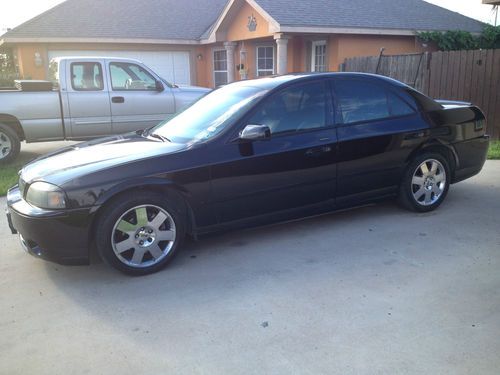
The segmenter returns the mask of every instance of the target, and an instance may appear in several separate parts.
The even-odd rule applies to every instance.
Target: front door
[[[248,124],[268,125],[271,130],[271,139],[247,143],[236,140],[224,145],[214,157],[212,169],[212,185],[215,204],[220,222],[228,222],[280,211],[320,204],[329,205],[335,195],[336,177],[336,131],[332,126],[332,106],[326,84],[322,79],[307,83],[295,85],[278,92],[267,98],[242,122],[241,128]]]
[[[173,94],[170,88],[165,86],[165,90],[161,92],[157,90],[155,77],[141,66],[130,62],[110,62],[109,65],[111,90],[110,91],[112,126],[113,133],[118,134],[147,128],[155,125],[173,115],[175,111],[175,103]]]
[[[80,139],[106,135],[111,134],[111,117],[108,86],[104,80],[103,65],[100,61],[69,62],[67,80],[70,84],[66,88],[69,113],[64,114],[65,118],[70,118],[70,126],[67,130],[67,138]]]

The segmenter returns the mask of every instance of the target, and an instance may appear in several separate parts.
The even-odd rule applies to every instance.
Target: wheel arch
[[[92,242],[92,237],[95,230],[95,226],[108,204],[115,199],[126,194],[141,192],[150,192],[165,195],[166,199],[171,196],[173,202],[179,203],[178,208],[185,217],[186,234],[194,235],[196,231],[196,224],[193,210],[188,198],[188,192],[180,186],[170,181],[159,178],[151,178],[149,179],[144,179],[128,181],[118,185],[107,191],[98,198],[91,213],[93,215],[90,226],[89,235],[89,243]]]
[[[10,127],[11,129],[15,131],[21,141],[25,140],[25,136],[24,131],[20,122],[18,118],[14,116],[7,114],[0,113],[0,124],[3,124]]]
[[[429,152],[435,152],[440,154],[446,158],[450,164],[449,166],[453,178],[455,171],[459,165],[459,161],[458,156],[455,150],[452,145],[444,143],[444,142],[438,139],[432,139],[427,141],[411,152],[409,156],[407,157],[406,164],[410,162],[416,157],[424,153]]]

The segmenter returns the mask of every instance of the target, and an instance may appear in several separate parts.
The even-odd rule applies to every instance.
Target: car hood
[[[179,91],[188,92],[196,92],[201,94],[206,93],[212,91],[212,89],[204,87],[194,86],[178,84],[176,84],[176,87],[181,90]]]
[[[161,141],[153,138],[144,137],[136,133],[126,134],[127,135],[112,136],[70,146],[45,155],[27,164],[21,171],[21,177],[27,184],[36,180],[49,182],[60,185],[74,178],[122,164],[180,151],[188,147],[186,145]]]

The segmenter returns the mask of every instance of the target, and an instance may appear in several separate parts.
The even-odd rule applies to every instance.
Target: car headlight
[[[66,207],[66,203],[65,194],[62,189],[55,185],[44,182],[35,182],[29,186],[26,195],[26,201],[30,204],[37,207],[41,208],[50,209],[62,209]]]

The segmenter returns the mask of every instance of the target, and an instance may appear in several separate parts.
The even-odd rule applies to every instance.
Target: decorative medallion
[[[252,15],[248,17],[248,22],[247,26],[249,31],[252,32],[254,32],[255,31],[257,26],[257,22],[255,17],[252,13]]]

